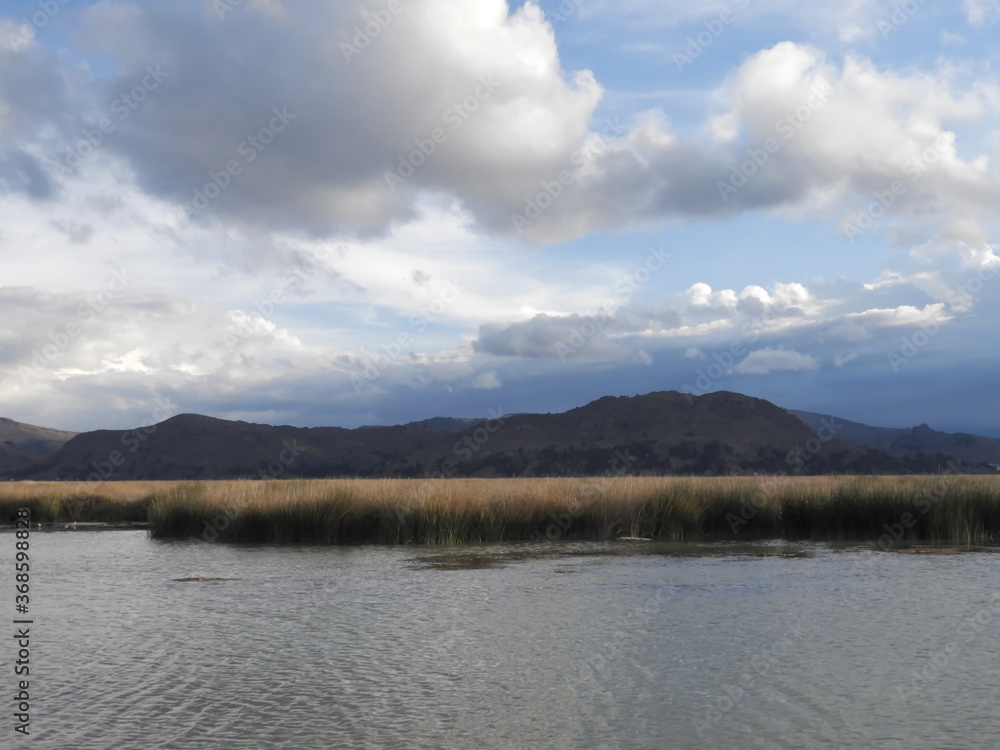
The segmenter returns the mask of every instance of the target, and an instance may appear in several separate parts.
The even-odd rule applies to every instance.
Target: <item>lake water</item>
[[[651,748],[995,748],[1000,728],[1000,554],[912,555],[813,544],[665,545],[620,542],[474,546],[457,549],[365,547],[245,547],[151,540],[141,531],[32,533],[31,739],[13,733],[13,668],[3,667],[5,706],[0,747],[69,750],[179,748]],[[0,561],[6,612],[13,612],[13,535],[1,534]],[[14,648],[4,647],[0,659],[13,664]],[[191,576],[227,580],[182,582]]]

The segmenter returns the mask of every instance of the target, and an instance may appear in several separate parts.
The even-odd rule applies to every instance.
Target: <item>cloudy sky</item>
[[[127,428],[172,411],[301,426],[390,424],[440,415],[562,411],[599,397],[667,390],[742,392],[794,407],[887,426],[931,425],[999,436],[1000,259],[994,251],[1000,206],[997,0],[943,3],[854,0],[831,5],[774,0],[572,0],[510,3],[497,0],[171,0],[4,0],[0,16],[0,416],[66,429]]]

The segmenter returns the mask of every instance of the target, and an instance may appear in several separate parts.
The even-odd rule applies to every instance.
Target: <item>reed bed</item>
[[[72,482],[43,482],[25,481],[0,483],[0,523],[12,524],[18,508],[30,508],[32,522],[46,524],[63,522],[145,523],[147,519],[149,506],[157,495],[163,492],[163,482],[126,482],[104,483]]]
[[[881,540],[892,545],[920,542],[972,545],[1000,544],[1000,476],[911,476],[907,477],[734,477],[700,478],[655,477],[409,480],[325,480],[67,483],[24,482],[0,485],[0,519],[12,519],[17,507],[31,507],[33,521],[147,522],[153,536],[243,543],[336,544],[340,543],[443,544],[529,540],[644,538],[657,540],[748,539]]]

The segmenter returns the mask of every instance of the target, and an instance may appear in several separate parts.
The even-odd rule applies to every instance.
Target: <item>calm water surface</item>
[[[9,706],[0,728],[0,747],[70,750],[148,748],[756,748],[995,748],[1000,730],[1000,554],[910,555],[810,544],[676,546],[635,543],[476,546],[458,549],[233,547],[206,543],[153,541],[137,530],[32,534],[32,734],[28,742],[13,735]],[[0,545],[5,612],[13,612],[13,536],[2,534]],[[4,668],[3,695],[13,696],[13,669]],[[5,648],[0,658],[12,663],[14,650]],[[214,581],[177,581],[189,577],[222,578]]]

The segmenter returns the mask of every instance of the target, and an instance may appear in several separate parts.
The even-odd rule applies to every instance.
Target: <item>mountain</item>
[[[988,464],[1000,467],[1000,440],[987,437],[963,433],[947,433],[935,430],[924,424],[909,429],[874,427],[865,424],[839,419],[835,419],[837,437],[884,452],[892,456],[932,456],[938,454],[945,454],[973,464]],[[829,421],[832,417],[811,412],[788,410],[814,430],[820,429],[822,419]]]
[[[459,424],[457,420],[429,420],[400,426],[359,428],[270,426],[188,414],[176,416],[154,426],[122,432],[103,430],[76,435],[55,453],[31,467],[12,473],[15,478],[79,480],[90,479],[210,479],[249,477],[294,477],[555,476],[624,473],[716,475],[753,472],[822,473],[907,473],[935,471],[937,458],[896,457],[837,438],[822,442],[801,419],[767,401],[724,391],[693,397],[672,391],[632,397],[607,397],[559,414],[519,414]]]
[[[0,473],[23,469],[56,452],[69,440],[77,434],[18,422],[10,419],[0,418]]]
[[[461,418],[435,417],[415,422],[408,423],[404,426],[415,427],[422,426],[432,430],[444,432],[462,432],[484,421],[484,418]]]

